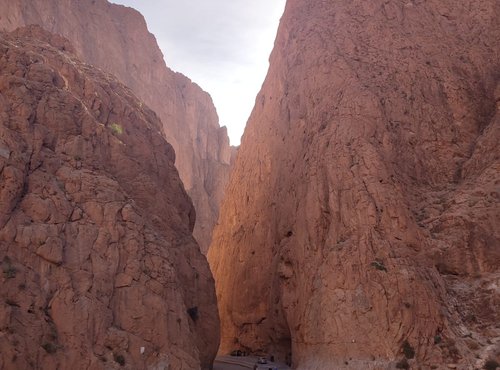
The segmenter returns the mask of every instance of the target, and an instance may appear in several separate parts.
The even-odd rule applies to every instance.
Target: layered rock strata
[[[166,143],[159,118],[115,78],[79,61],[71,52],[69,42],[36,26],[0,36],[0,295],[0,369],[201,369],[210,369],[218,344],[218,317],[213,279],[206,260],[192,236],[194,210],[174,165],[174,150]]]
[[[259,353],[270,353],[292,362],[296,369],[450,368],[467,369],[483,367],[487,361],[499,361],[500,195],[500,83],[500,4],[494,0],[480,1],[321,1],[289,0],[279,29],[269,71],[246,129],[208,256],[215,279],[222,325],[221,353],[240,348]]]
[[[153,35],[149,33],[143,16],[133,9],[109,3],[105,0],[17,0],[0,2],[0,29],[11,31],[20,26],[37,24],[49,31],[66,37],[73,45],[80,59],[116,76],[120,81],[132,89],[136,96],[156,112],[163,123],[163,128],[176,153],[176,165],[187,192],[193,200],[197,214],[194,234],[203,252],[207,250],[218,214],[218,210],[229,175],[231,154],[226,128],[219,126],[217,113],[210,96],[182,74],[173,72],[166,66],[161,52]]]

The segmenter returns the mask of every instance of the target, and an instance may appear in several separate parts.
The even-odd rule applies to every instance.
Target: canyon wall
[[[500,206],[500,109],[500,2],[493,0],[476,1],[288,0],[270,60],[271,65],[244,134],[208,256],[215,278],[221,323],[221,353],[239,348],[291,361],[296,369],[319,369],[453,368],[469,369],[482,367],[487,360],[500,361]]]
[[[0,33],[0,328],[0,369],[210,369],[217,350],[219,326],[213,279],[207,262],[192,235],[195,213],[174,164],[174,149],[166,142],[159,118],[114,77],[78,60],[67,40],[34,26],[8,34]]]
[[[176,165],[187,192],[193,200],[197,214],[194,234],[203,252],[207,250],[218,214],[218,210],[229,175],[231,153],[226,128],[219,126],[217,113],[210,96],[182,74],[173,72],[166,66],[161,52],[153,35],[149,33],[143,16],[133,9],[109,3],[105,0],[17,0],[0,2],[0,29],[11,31],[20,26],[38,24],[49,31],[66,37],[73,44],[80,59],[113,74],[123,83],[132,89],[137,97],[157,113],[162,122],[167,139],[176,152]]]

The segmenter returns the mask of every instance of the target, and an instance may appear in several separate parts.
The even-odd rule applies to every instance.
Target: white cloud
[[[181,1],[167,0],[111,0],[114,2],[132,7],[140,11],[146,19],[149,29],[156,37],[169,67],[186,75],[198,84],[212,96],[220,118],[221,125],[227,125],[232,145],[238,145],[249,115],[268,68],[268,58],[272,48],[278,25],[286,0],[185,0]]]

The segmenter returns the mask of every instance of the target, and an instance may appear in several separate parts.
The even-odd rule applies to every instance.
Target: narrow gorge
[[[238,149],[230,146],[226,127],[221,127],[210,95],[184,75],[170,70],[143,16],[134,9],[101,0],[0,0],[0,370],[35,369],[225,370],[230,369],[362,370],[427,369],[489,370],[500,369],[500,6],[499,0],[287,0],[265,78]],[[225,22],[208,18],[211,27]],[[160,14],[165,3],[156,2]]]

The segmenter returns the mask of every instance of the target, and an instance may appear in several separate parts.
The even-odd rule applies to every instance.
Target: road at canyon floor
[[[237,370],[254,369],[254,367],[257,363],[258,357],[250,356],[234,357],[236,356],[218,356],[215,361],[214,366],[214,370]],[[267,364],[258,364],[257,370],[267,370],[271,369],[284,370],[288,370],[291,368],[283,364],[271,362]]]

